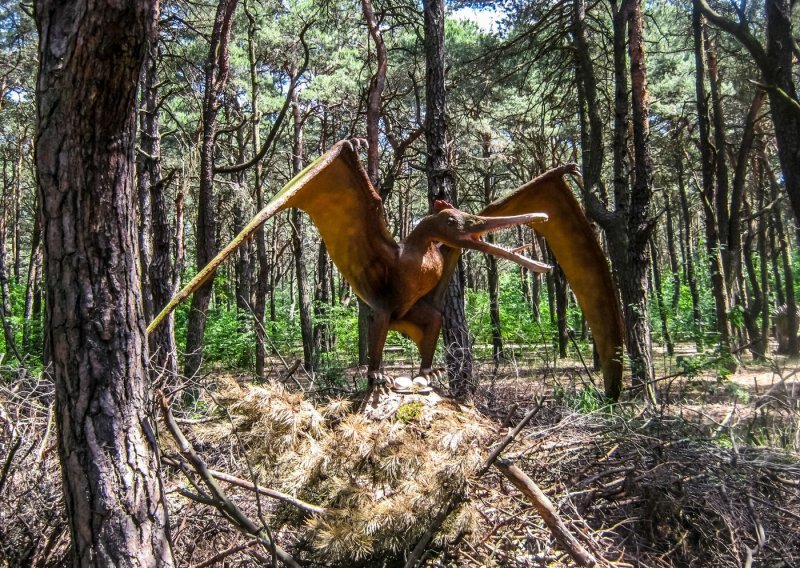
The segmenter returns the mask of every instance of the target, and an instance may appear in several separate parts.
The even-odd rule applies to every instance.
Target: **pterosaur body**
[[[604,256],[580,207],[563,179],[563,174],[575,171],[574,166],[557,168],[527,184],[506,198],[492,204],[476,216],[456,209],[446,202],[436,201],[433,214],[422,219],[404,241],[396,242],[386,226],[382,200],[371,184],[357,154],[360,142],[354,139],[339,142],[286,185],[227,247],[180,292],[151,324],[148,331],[158,325],[163,318],[213,274],[218,266],[268,219],[283,210],[294,207],[305,211],[314,222],[334,263],[355,292],[374,311],[369,337],[369,376],[371,382],[388,380],[381,373],[382,352],[388,331],[395,330],[407,335],[420,348],[421,366],[416,382],[424,386],[431,373],[435,349],[441,327],[444,291],[451,277],[461,249],[471,248],[508,259],[537,272],[546,271],[549,267],[513,252],[479,240],[481,235],[513,225],[536,223],[535,228],[543,233],[572,286],[592,329],[604,374],[607,394],[614,397],[620,392],[622,331],[618,303]]]

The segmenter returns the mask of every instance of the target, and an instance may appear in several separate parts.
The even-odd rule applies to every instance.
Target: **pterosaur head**
[[[535,272],[547,272],[551,266],[533,260],[509,250],[481,240],[482,236],[502,229],[528,223],[547,221],[548,217],[545,213],[533,213],[511,216],[493,217],[472,215],[459,210],[444,201],[437,200],[434,205],[434,214],[430,217],[429,228],[434,239],[454,248],[465,248],[477,250],[510,260]]]

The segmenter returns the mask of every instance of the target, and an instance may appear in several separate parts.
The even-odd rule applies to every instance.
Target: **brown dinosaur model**
[[[571,285],[592,330],[603,371],[606,395],[616,399],[621,389],[622,328],[618,301],[605,258],[581,209],[562,176],[567,173],[578,173],[575,164],[553,169],[475,215],[459,211],[446,202],[436,201],[433,214],[423,218],[403,242],[395,242],[386,226],[382,200],[372,186],[357,154],[362,142],[356,138],[337,143],[278,192],[259,214],[167,305],[148,327],[148,332],[155,328],[174,308],[202,285],[225,259],[258,230],[265,221],[284,209],[296,207],[309,214],[318,230],[334,263],[359,297],[372,308],[374,314],[368,344],[370,383],[392,381],[380,372],[384,342],[389,330],[401,331],[418,345],[422,365],[413,385],[424,390],[431,375],[439,372],[431,368],[441,326],[444,295],[462,248],[470,248],[505,258],[540,273],[550,267],[513,252],[479,240],[481,235],[514,225],[536,223],[535,228],[544,236]]]

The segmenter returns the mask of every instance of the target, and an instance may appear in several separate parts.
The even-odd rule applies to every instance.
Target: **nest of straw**
[[[485,446],[495,436],[492,424],[470,407],[456,405],[435,395],[404,397],[391,418],[375,421],[363,413],[353,412],[350,400],[336,399],[315,406],[300,393],[290,392],[278,384],[242,387],[230,378],[221,383],[216,401],[231,419],[194,430],[200,440],[212,444],[228,439],[235,431],[262,483],[325,508],[325,514],[305,517],[287,505],[277,512],[279,521],[302,530],[300,539],[311,557],[330,565],[369,564],[371,560],[393,558],[412,548],[440,510],[453,499],[461,500],[467,490],[469,478],[485,460]],[[453,512],[437,537],[442,543],[473,529],[477,521],[473,507],[466,503]]]

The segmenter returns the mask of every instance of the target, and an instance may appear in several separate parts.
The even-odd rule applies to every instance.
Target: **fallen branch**
[[[509,460],[500,460],[495,463],[496,468],[529,499],[556,539],[578,565],[583,566],[597,566],[597,561],[591,553],[586,550],[569,530],[558,514],[549,498],[542,491],[535,482]]]
[[[246,549],[258,543],[258,539],[253,539],[248,542],[232,546],[216,554],[194,567],[195,568],[207,568],[213,565],[231,555]]]
[[[405,564],[405,568],[413,568],[419,564],[425,550],[436,533],[449,515],[463,500],[464,496],[453,496],[440,511],[431,523],[410,554]],[[536,405],[525,416],[510,433],[499,442],[480,468],[476,472],[474,478],[478,479],[483,476],[494,463],[501,453],[515,438],[524,427],[541,409],[544,399],[540,398],[536,400]]]
[[[539,411],[542,407],[544,398],[538,398],[534,407],[528,412],[511,432],[502,440],[497,445],[481,467],[476,473],[476,478],[479,478],[487,472],[502,452],[515,438],[519,433],[527,424]]]

